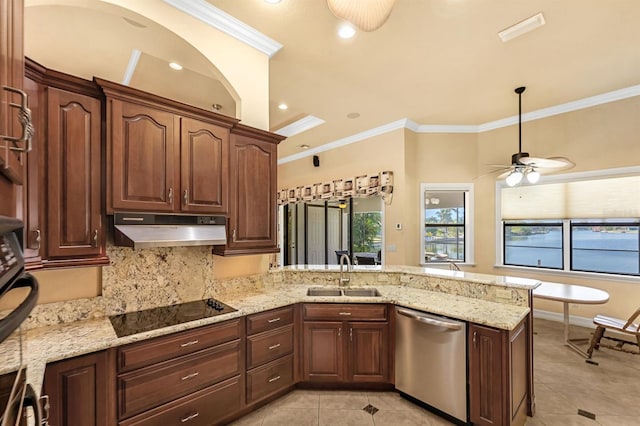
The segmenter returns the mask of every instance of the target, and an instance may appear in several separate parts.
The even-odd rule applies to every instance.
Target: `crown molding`
[[[347,145],[396,130],[405,128],[406,126],[407,119],[402,119],[394,122],[390,123],[368,130],[322,145],[318,147],[309,149],[302,152],[278,159],[278,165],[287,163],[323,152]]]
[[[134,73],[142,53],[139,49],[133,49],[131,53],[129,61],[126,68],[124,76],[122,82],[123,85],[129,85]]]
[[[311,129],[324,123],[326,121],[312,115],[308,115],[294,122],[280,128],[273,132],[286,137],[290,137]]]
[[[283,164],[303,158],[325,151],[337,148],[398,129],[403,128],[419,133],[480,133],[514,125],[518,123],[518,115],[477,125],[439,125],[419,124],[410,119],[406,118],[361,132],[300,153],[278,159],[278,164]],[[532,121],[621,100],[633,97],[640,96],[640,84],[606,93],[526,113],[522,115],[522,122]]]
[[[229,35],[271,57],[281,49],[283,45],[272,39],[246,24],[203,0],[163,0],[164,2],[177,9],[207,24],[212,27]]]

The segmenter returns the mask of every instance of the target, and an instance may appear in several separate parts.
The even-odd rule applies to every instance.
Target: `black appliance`
[[[126,313],[109,317],[117,336],[121,337],[153,330],[192,321],[225,314],[237,311],[237,310],[215,299],[207,299],[173,305]]]
[[[26,379],[27,367],[24,363],[23,352],[23,342],[24,338],[21,325],[27,318],[35,305],[38,297],[38,282],[34,277],[24,271],[24,259],[21,246],[23,227],[23,222],[14,218],[0,216],[0,299],[16,288],[28,288],[29,292],[19,305],[0,319],[0,345],[4,345],[3,350],[14,350],[19,352],[20,364],[18,370],[0,377],[0,426],[13,426],[19,423],[25,412],[26,407],[32,407],[36,425],[46,424],[46,419],[43,419],[39,401],[34,390]],[[11,336],[18,329],[17,337]]]

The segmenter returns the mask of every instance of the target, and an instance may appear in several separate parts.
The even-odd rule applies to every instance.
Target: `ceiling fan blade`
[[[524,157],[519,160],[522,164],[538,168],[553,169],[562,169],[576,165],[569,160],[563,157],[542,158],[530,157]]]
[[[502,175],[506,176],[511,169],[511,166],[497,165],[489,165],[492,166],[499,167],[496,169],[494,169],[481,174],[476,177],[476,179],[477,179],[500,172],[502,177]]]
[[[512,171],[512,170],[513,169],[509,168],[502,173],[495,178],[497,179],[503,179],[507,177]]]

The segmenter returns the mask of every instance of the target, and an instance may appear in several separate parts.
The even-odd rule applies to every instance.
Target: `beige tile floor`
[[[595,352],[593,358],[599,365],[587,364],[581,356],[562,345],[562,324],[541,320],[534,320],[534,374],[537,409],[535,418],[528,418],[527,426],[569,426],[573,425],[608,426],[640,426],[640,356],[604,349]],[[428,426],[449,425],[450,423],[391,392],[325,391],[296,390],[236,421],[233,426],[337,425],[424,425]],[[572,337],[589,336],[590,330],[572,326]],[[579,408],[596,415],[596,421],[576,414]],[[379,409],[373,416],[362,410],[368,403]]]

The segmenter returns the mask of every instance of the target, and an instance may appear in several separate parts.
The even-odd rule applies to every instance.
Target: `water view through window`
[[[465,197],[463,191],[433,191],[425,194],[425,223],[424,232],[425,262],[436,262],[447,260],[465,261]]]
[[[570,227],[570,270],[579,271],[609,273],[629,275],[640,275],[640,237],[637,223],[623,224],[582,224],[572,223]],[[563,269],[563,223],[555,224],[504,224],[504,263],[510,265]]]

